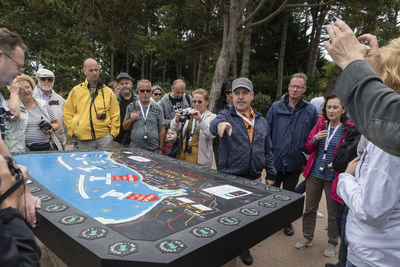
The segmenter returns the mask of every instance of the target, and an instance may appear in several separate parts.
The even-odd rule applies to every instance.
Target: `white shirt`
[[[338,194],[343,200],[349,208],[346,226],[346,237],[349,242],[349,249],[348,260],[355,265],[360,267],[365,266],[385,266],[389,267],[400,266],[400,158],[389,154],[385,152],[370,142],[366,148],[364,153],[356,168],[355,177],[349,174],[344,173],[340,174],[337,189]]]

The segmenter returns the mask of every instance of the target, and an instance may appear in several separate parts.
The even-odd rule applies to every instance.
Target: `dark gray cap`
[[[247,78],[236,78],[232,83],[232,91],[233,91],[238,88],[245,88],[249,90],[249,91],[253,91],[253,85],[251,81]]]
[[[128,73],[124,72],[121,72],[117,77],[117,82],[118,82],[122,79],[128,79],[132,81],[133,80]]]

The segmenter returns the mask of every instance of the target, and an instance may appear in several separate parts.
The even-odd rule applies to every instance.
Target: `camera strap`
[[[327,138],[325,140],[324,148],[323,161],[327,160],[326,159],[327,151],[329,144],[334,136],[337,130],[340,128],[341,124],[341,123],[338,124],[333,131],[331,135],[330,133],[331,127],[330,128],[330,123],[329,121],[327,132]]]
[[[4,194],[0,196],[0,204],[3,201],[13,193],[25,182],[24,179],[20,179],[23,177],[21,177],[16,183],[7,190]]]

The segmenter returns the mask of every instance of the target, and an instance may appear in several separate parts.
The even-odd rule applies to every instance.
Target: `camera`
[[[42,119],[39,123],[39,126],[41,130],[45,130],[47,131],[52,129],[52,127],[50,123]]]
[[[181,117],[179,119],[180,122],[184,122],[188,119],[190,118],[190,113],[189,113],[191,109],[192,108],[188,108],[184,109],[180,111],[179,112],[180,115],[181,113]]]
[[[6,108],[1,107],[0,110],[1,108],[0,114],[2,113],[5,119],[9,121],[9,120],[13,120],[15,118],[10,111],[5,109]]]
[[[21,179],[22,175],[22,172],[19,167],[15,164],[14,163],[13,159],[7,156],[3,156],[3,157],[6,161],[9,169],[12,176],[15,176],[16,181],[17,180]]]
[[[101,114],[96,114],[98,120],[105,120],[106,118],[106,114],[104,113],[99,113]]]

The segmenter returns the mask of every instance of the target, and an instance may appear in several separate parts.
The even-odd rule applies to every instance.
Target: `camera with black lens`
[[[105,120],[106,118],[106,114],[104,113],[98,113],[100,114],[96,114],[98,120]]]
[[[39,126],[41,130],[43,130],[47,131],[52,129],[52,128],[51,124],[47,121],[42,119],[39,123]]]
[[[2,113],[5,119],[9,121],[14,119],[15,118],[13,114],[8,110],[4,109],[6,108],[1,107],[0,114]]]
[[[191,109],[192,108],[188,108],[184,109],[180,111],[179,112],[180,115],[181,113],[181,117],[179,119],[180,122],[184,122],[188,119],[190,118],[190,113],[189,113]]]

